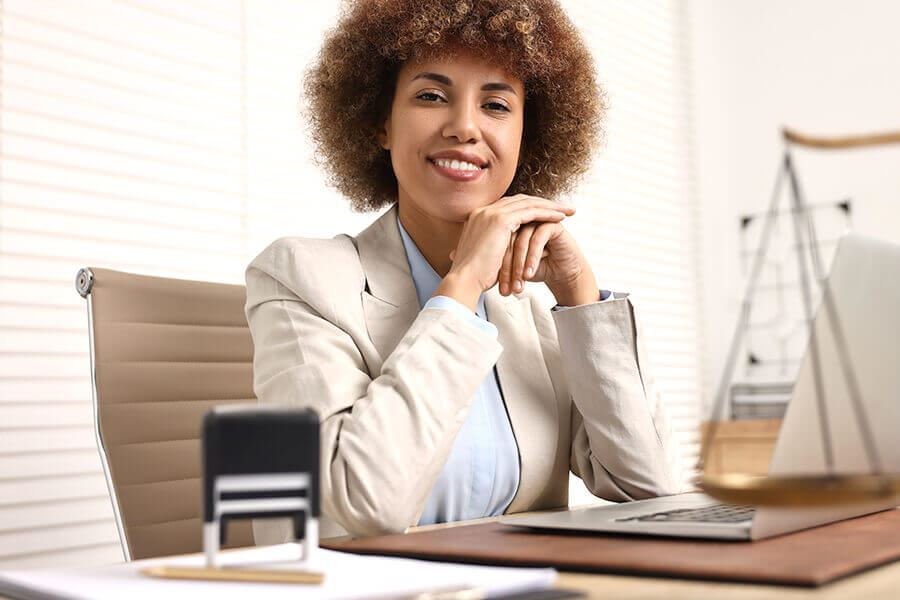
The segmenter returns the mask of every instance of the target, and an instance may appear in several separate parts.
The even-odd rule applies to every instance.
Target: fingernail
[[[531,277],[534,273],[534,269],[532,266],[528,266],[526,269],[526,275],[527,277]]]
[[[508,287],[506,283],[501,283],[500,286],[500,291],[501,295],[506,295]]]
[[[517,292],[521,292],[523,288],[523,284],[521,280],[517,280],[514,285],[515,287],[515,291]]]

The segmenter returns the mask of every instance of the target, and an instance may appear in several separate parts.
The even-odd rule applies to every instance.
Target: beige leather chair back
[[[81,269],[76,279],[76,288],[87,301],[90,331],[95,430],[126,560],[202,551],[201,422],[204,412],[219,404],[256,402],[252,380],[253,345],[244,313],[245,286],[143,276],[103,269]],[[249,520],[229,524],[227,546],[245,546],[254,544]]]

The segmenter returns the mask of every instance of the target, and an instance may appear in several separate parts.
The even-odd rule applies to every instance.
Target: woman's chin
[[[461,222],[466,221],[471,213],[477,209],[491,204],[492,202],[483,198],[477,198],[466,195],[451,195],[441,200],[437,209],[446,220]]]

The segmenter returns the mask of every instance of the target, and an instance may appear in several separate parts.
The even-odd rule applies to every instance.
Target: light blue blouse
[[[502,514],[514,497],[519,484],[520,470],[518,447],[512,430],[495,367],[478,388],[470,406],[468,415],[457,435],[449,456],[426,502],[425,508],[419,521],[420,525],[477,518]],[[487,321],[483,294],[479,299],[475,315],[470,309],[453,299],[445,296],[431,297],[442,279],[432,268],[401,224],[398,217],[398,224],[420,305],[423,309],[443,309],[455,311],[474,325],[496,335],[496,327]]]

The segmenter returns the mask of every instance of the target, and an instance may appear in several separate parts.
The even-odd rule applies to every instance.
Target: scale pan
[[[900,474],[807,475],[785,476],[766,476],[735,473],[701,477],[697,483],[701,491],[714,498],[727,503],[741,505],[781,507],[806,506],[830,506],[867,503],[900,497]]]

